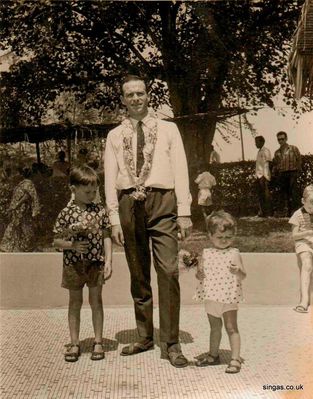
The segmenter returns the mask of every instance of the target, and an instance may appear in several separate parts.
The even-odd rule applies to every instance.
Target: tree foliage
[[[69,90],[87,107],[114,109],[119,100],[119,78],[127,71],[139,71],[147,76],[152,83],[151,89],[152,105],[170,104],[175,116],[190,116],[201,113],[207,115],[204,122],[196,121],[203,143],[212,141],[217,121],[243,111],[237,108],[239,98],[241,108],[248,109],[266,105],[274,108],[273,98],[282,90],[287,104],[293,107],[296,112],[302,112],[311,108],[308,100],[297,102],[293,100],[293,92],[286,75],[287,59],[291,38],[296,26],[303,0],[257,0],[192,2],[150,1],[86,1],[74,0],[64,1],[48,0],[32,1],[17,0],[1,2],[0,8],[2,23],[0,34],[2,50],[10,49],[20,57],[7,73],[2,73],[2,113],[6,115],[6,124],[39,123],[49,103],[55,100],[60,93]]]

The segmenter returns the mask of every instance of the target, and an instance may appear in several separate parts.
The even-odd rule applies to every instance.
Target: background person
[[[280,148],[275,151],[273,161],[273,168],[272,172],[277,178],[280,191],[285,206],[287,204],[288,217],[300,206],[299,189],[297,181],[298,175],[301,170],[301,155],[299,150],[296,146],[287,144],[287,133],[283,131],[277,132],[277,138]]]
[[[39,201],[36,189],[31,179],[32,172],[30,168],[25,167],[23,168],[19,168],[19,173],[24,179],[18,183],[14,190],[8,210],[10,221],[5,230],[0,246],[0,250],[4,252],[31,252],[35,247],[35,225],[34,218],[38,216],[40,212],[40,208]]]
[[[52,166],[53,172],[52,176],[55,177],[61,177],[68,176],[69,174],[70,166],[69,162],[65,160],[66,155],[64,151],[62,150],[60,151],[59,151],[57,155],[57,159],[53,164]]]
[[[269,149],[264,146],[265,140],[263,136],[255,136],[255,146],[259,149],[256,158],[256,166],[255,170],[256,182],[257,193],[259,202],[259,211],[258,216],[263,217],[272,216],[272,207],[271,194],[269,188],[269,183],[271,179],[270,165],[271,159],[271,154]]]
[[[219,163],[221,162],[220,157],[220,156],[216,150],[215,150],[213,145],[211,144],[209,147],[210,154],[209,157],[209,164]]]
[[[207,216],[211,213],[213,209],[212,204],[213,204],[212,197],[212,189],[216,184],[216,180],[214,176],[209,172],[209,164],[203,163],[198,170],[199,174],[194,182],[198,185],[199,190],[198,195],[198,204],[201,208],[202,213],[204,218],[206,229],[207,230],[206,222]]]
[[[192,224],[189,217],[191,198],[189,191],[188,171],[185,153],[181,137],[175,124],[158,119],[156,114],[148,108],[149,96],[144,80],[136,75],[126,76],[122,83],[122,103],[127,107],[128,115],[120,126],[109,132],[106,144],[105,157],[105,190],[107,205],[112,226],[112,236],[116,243],[121,245],[125,244],[125,251],[131,277],[131,291],[134,302],[135,312],[139,341],[123,348],[121,355],[133,355],[153,348],[153,305],[150,278],[151,263],[149,242],[151,238],[154,264],[157,274],[159,295],[160,339],[162,343],[162,357],[167,358],[174,367],[184,367],[188,365],[188,361],[182,354],[179,341],[180,288],[178,278],[178,253],[177,226],[183,238],[187,235]],[[120,193],[117,198],[117,189]]]

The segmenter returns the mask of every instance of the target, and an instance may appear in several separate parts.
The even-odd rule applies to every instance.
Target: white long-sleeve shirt
[[[264,176],[269,182],[271,179],[271,174],[269,166],[269,162],[272,160],[270,150],[264,147],[263,147],[258,151],[256,159],[256,165],[255,174],[258,179],[263,177]]]
[[[178,216],[189,216],[190,212],[191,196],[189,190],[189,182],[187,162],[183,144],[178,128],[174,123],[158,119],[157,138],[154,152],[152,165],[150,173],[145,182],[145,186],[166,189],[174,189],[176,195]],[[109,132],[106,143],[105,156],[105,188],[106,202],[111,224],[114,225],[120,224],[118,209],[118,205],[117,190],[127,189],[133,187],[134,183],[125,164],[123,152],[123,126],[121,125]],[[136,165],[137,132],[136,127],[137,121],[132,118],[133,132],[134,135],[132,140],[134,159]],[[145,134],[147,129],[145,121],[148,116],[142,120],[143,124],[142,127]]]

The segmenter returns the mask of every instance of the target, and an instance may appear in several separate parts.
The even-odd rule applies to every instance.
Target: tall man
[[[277,133],[277,138],[280,148],[275,151],[273,161],[273,172],[277,177],[284,203],[287,202],[288,216],[291,216],[294,211],[299,208],[300,200],[299,189],[297,183],[298,174],[301,170],[301,155],[298,148],[293,145],[289,145],[287,142],[287,132],[281,131]]]
[[[258,196],[259,204],[259,211],[258,216],[263,217],[272,216],[272,210],[271,197],[269,187],[269,183],[271,179],[270,165],[271,159],[271,154],[269,149],[264,146],[265,140],[263,136],[255,136],[255,144],[258,149],[256,160],[256,167],[255,171],[257,192]]]
[[[116,128],[109,132],[106,144],[105,157],[105,188],[107,205],[112,226],[112,237],[117,244],[124,245],[131,278],[131,292],[133,297],[139,341],[123,348],[121,355],[133,355],[153,348],[153,306],[150,279],[151,261],[149,243],[151,238],[153,259],[158,281],[160,324],[160,339],[163,349],[162,354],[174,367],[185,367],[189,363],[180,350],[179,335],[180,289],[178,279],[177,255],[178,251],[177,235],[178,228],[183,239],[189,234],[192,224],[189,216],[191,199],[189,191],[189,182],[186,158],[180,134],[175,124],[158,119],[154,112],[148,108],[149,96],[144,80],[137,76],[131,75],[125,78],[121,85],[122,93],[121,100],[128,110],[128,117]]]

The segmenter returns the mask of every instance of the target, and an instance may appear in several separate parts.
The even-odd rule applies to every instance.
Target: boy
[[[310,280],[313,267],[313,185],[309,185],[304,189],[302,201],[303,207],[297,210],[292,216],[289,221],[292,226],[292,234],[295,241],[295,250],[298,258],[298,262],[300,269],[300,303],[293,309],[300,313],[307,313],[310,300],[309,299]]]
[[[63,266],[62,287],[69,289],[69,303],[68,318],[71,343],[65,355],[65,362],[76,362],[80,355],[79,337],[80,319],[80,312],[83,301],[83,287],[86,283],[89,289],[89,300],[92,312],[92,316],[95,338],[91,360],[101,360],[105,357],[102,342],[103,318],[102,291],[102,283],[111,276],[112,268],[112,246],[108,229],[109,223],[104,209],[101,204],[95,204],[94,201],[98,185],[97,180],[97,175],[93,169],[87,166],[82,166],[73,169],[70,174],[70,187],[73,199],[60,213],[57,218],[54,229],[55,236],[54,243],[55,247],[63,250]]]

